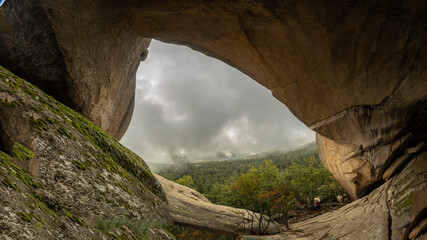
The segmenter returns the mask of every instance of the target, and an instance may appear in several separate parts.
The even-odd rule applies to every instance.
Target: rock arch
[[[6,2],[0,10],[0,63],[24,77],[32,76],[38,86],[88,117],[118,139],[123,135],[130,121],[134,102],[135,74],[141,55],[148,46],[151,37],[167,42],[185,45],[221,60],[241,70],[272,91],[273,95],[285,104],[299,119],[318,133],[318,147],[325,165],[332,172],[353,199],[360,197],[392,174],[400,162],[409,161],[404,155],[425,151],[426,131],[427,66],[426,29],[427,4],[422,1],[316,1],[312,0],[260,1],[147,1],[126,0],[120,1],[94,0],[87,1],[55,0],[37,1],[25,0],[19,3],[12,1]],[[425,193],[425,177],[418,186],[421,196]],[[417,212],[426,207],[419,206]]]

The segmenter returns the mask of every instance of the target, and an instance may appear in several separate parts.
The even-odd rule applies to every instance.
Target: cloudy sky
[[[218,60],[212,58],[183,46],[168,44],[153,40],[149,48],[148,58],[140,64],[137,74],[136,105],[131,123],[121,143],[140,155],[146,162],[160,162],[209,159],[227,156],[254,154],[274,150],[288,150],[309,142],[314,141],[314,133],[291,114],[286,107],[272,96],[270,91],[239,71]]]

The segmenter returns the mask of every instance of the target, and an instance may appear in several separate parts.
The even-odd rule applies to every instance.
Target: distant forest
[[[305,145],[301,148],[293,151],[285,152],[276,152],[260,154],[243,159],[237,159],[221,161],[213,161],[197,163],[181,163],[161,164],[149,163],[151,169],[156,173],[168,179],[176,182],[179,179],[187,175],[191,177],[195,184],[190,187],[208,196],[211,189],[214,184],[224,184],[228,179],[248,173],[252,167],[256,167],[262,165],[266,160],[271,160],[276,167],[280,170],[284,170],[292,164],[293,162],[300,165],[305,166],[308,164],[306,160],[311,157],[315,158],[316,162],[320,163],[319,155],[318,155],[316,143],[315,142]]]
[[[276,216],[280,216],[281,221],[288,227],[288,220],[291,212],[304,206],[313,209],[320,207],[320,203],[335,201],[338,195],[345,194],[342,189],[332,175],[323,166],[319,158],[316,145],[312,143],[294,151],[286,152],[277,152],[260,154],[244,159],[195,163],[187,163],[164,165],[156,172],[163,177],[194,189],[205,195],[212,203],[251,210],[260,214],[260,218],[251,213],[252,220],[248,226],[251,232],[262,234],[266,231],[272,219]],[[254,224],[256,219],[260,220],[258,224]]]

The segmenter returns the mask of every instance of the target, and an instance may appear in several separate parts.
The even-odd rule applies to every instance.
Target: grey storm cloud
[[[148,162],[162,162],[184,160],[191,161],[218,157],[247,155],[274,150],[286,150],[291,149],[314,140],[314,133],[297,119],[292,114],[286,107],[272,96],[269,90],[239,71],[218,60],[206,56],[187,47],[163,43],[153,40],[149,48],[149,54],[146,60],[140,64],[137,74],[137,84],[135,109],[131,123],[121,142],[139,155]]]

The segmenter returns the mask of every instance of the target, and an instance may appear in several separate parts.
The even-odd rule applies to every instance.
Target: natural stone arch
[[[135,81],[135,72],[139,61],[151,38],[173,43],[183,44],[222,60],[244,72],[266,87],[302,121],[320,134],[318,138],[319,149],[324,162],[353,199],[362,196],[381,179],[387,168],[408,147],[425,140],[425,115],[427,90],[425,33],[426,29],[426,5],[415,1],[348,2],[297,0],[279,2],[261,1],[137,1],[133,0],[115,1],[100,0],[82,1],[61,0],[29,1],[18,3],[12,1],[0,9],[0,63],[22,76],[36,76],[36,84],[94,121],[119,139],[124,133],[132,116]],[[61,87],[51,87],[54,83]]]

